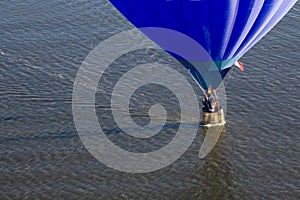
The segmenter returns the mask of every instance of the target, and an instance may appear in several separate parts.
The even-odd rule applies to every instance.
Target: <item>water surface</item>
[[[242,58],[245,68],[245,72],[234,70],[226,82],[227,102],[227,125],[216,147],[203,161],[198,159],[201,138],[206,131],[199,127],[198,134],[190,149],[175,163],[161,170],[146,174],[129,174],[116,171],[105,166],[92,157],[84,147],[79,138],[72,118],[72,92],[75,76],[81,64],[90,51],[100,43],[114,34],[133,27],[106,1],[89,1],[79,0],[67,1],[1,0],[0,5],[1,20],[0,25],[0,185],[0,199],[156,199],[160,198],[175,199],[300,199],[299,131],[300,127],[300,81],[299,62],[300,43],[299,2],[270,33]],[[108,137],[122,147],[137,147],[136,151],[147,151],[159,148],[164,145],[175,135],[178,128],[174,123],[167,127],[161,135],[145,143],[131,140],[114,128],[109,105],[109,89],[113,86],[110,80],[115,80],[122,74],[122,70],[109,73],[103,80],[107,86],[105,90],[99,89],[96,95],[96,108],[100,124],[107,130]],[[135,64],[151,62],[170,63],[168,56],[158,51],[147,51],[129,55],[113,64],[115,67],[123,63],[125,71]],[[156,88],[157,93],[153,96],[135,96],[145,102],[158,101],[165,104],[175,118],[179,108],[173,95],[162,88]],[[136,122],[141,125],[148,124],[147,107],[137,103],[135,112]],[[163,101],[160,94],[164,94],[167,101]],[[202,92],[196,89],[200,99]]]

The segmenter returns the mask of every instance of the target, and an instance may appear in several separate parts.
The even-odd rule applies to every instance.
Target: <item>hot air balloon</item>
[[[201,71],[194,64],[198,62],[203,62],[203,60],[190,60],[171,53],[170,54],[182,63],[190,72],[199,85],[205,89],[211,87],[215,90],[233,65],[241,66],[238,60],[252,47],[273,28],[298,0],[109,0],[132,24],[138,28],[147,27],[160,27],[175,30],[188,36],[194,40],[202,46],[212,59],[214,67],[210,65],[202,65]],[[149,33],[144,32],[147,36],[160,46],[161,40],[158,40]],[[216,79],[216,75],[222,78]]]

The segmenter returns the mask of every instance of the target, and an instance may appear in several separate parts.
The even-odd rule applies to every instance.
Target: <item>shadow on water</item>
[[[203,138],[201,143],[201,147],[199,151],[199,158],[202,159],[206,157],[213,149],[217,143],[221,135],[225,133],[226,129],[225,129],[224,125],[220,125],[222,126],[214,126],[207,128],[209,127],[203,127],[202,130],[203,134]]]
[[[173,195],[167,194],[171,199],[176,197],[176,199],[239,199],[243,191],[238,185],[238,176],[235,174],[230,162],[226,158],[226,152],[222,147],[222,143],[226,129],[224,126],[222,127],[218,127],[202,128],[202,134],[201,145],[207,140],[211,140],[206,142],[217,142],[210,153],[204,158],[204,162],[196,162],[194,166],[190,169],[192,173],[189,177],[189,187],[180,187]],[[211,136],[207,135],[211,132]],[[221,129],[221,134],[219,132]],[[212,130],[217,131],[213,132]],[[209,129],[214,128],[211,130]]]

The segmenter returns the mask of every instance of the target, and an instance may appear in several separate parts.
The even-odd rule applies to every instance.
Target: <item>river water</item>
[[[125,173],[109,168],[94,158],[86,149],[80,139],[74,124],[72,112],[72,90],[77,71],[89,52],[101,42],[113,35],[133,27],[105,0],[101,1],[69,0],[62,1],[28,0],[1,0],[0,5],[0,134],[0,199],[264,199],[300,199],[300,148],[299,144],[300,122],[300,74],[299,67],[300,37],[300,6],[299,2],[275,28],[242,58],[245,68],[245,73],[235,69],[226,80],[227,110],[225,129],[213,151],[204,159],[198,159],[201,135],[206,131],[200,127],[196,138],[191,146],[182,157],[168,167],[150,173],[140,174]],[[167,136],[156,137],[154,141],[143,143],[125,138],[112,121],[108,89],[112,88],[111,81],[119,77],[122,70],[115,70],[113,74],[108,72],[104,83],[109,86],[103,92],[100,87],[96,95],[96,108],[99,121],[109,138],[123,148],[134,147],[136,151],[148,151],[161,148],[175,135],[178,128],[176,123],[163,130]],[[179,108],[176,99],[170,92],[158,87],[152,93],[154,86],[142,90],[150,92],[150,96],[135,94],[137,99],[141,99],[145,104],[135,103],[135,119],[138,124],[144,125],[148,123],[147,105],[157,101],[168,106],[167,110],[178,114]],[[136,63],[146,63],[150,60],[156,62],[174,62],[159,50],[134,53],[119,62],[127,68]],[[200,89],[196,93],[201,97]],[[182,73],[187,73],[182,66]],[[117,61],[114,66],[120,66]],[[161,94],[167,95],[162,99]]]

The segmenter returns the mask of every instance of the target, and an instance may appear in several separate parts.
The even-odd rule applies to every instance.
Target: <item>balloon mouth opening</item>
[[[214,89],[218,88],[229,71],[230,71],[231,67],[228,67],[222,70],[216,67],[215,63],[214,61],[208,62],[204,61],[198,62],[187,61],[187,60],[181,58],[177,58],[178,61],[189,71],[193,78],[200,87],[204,90],[208,90],[209,88]]]

